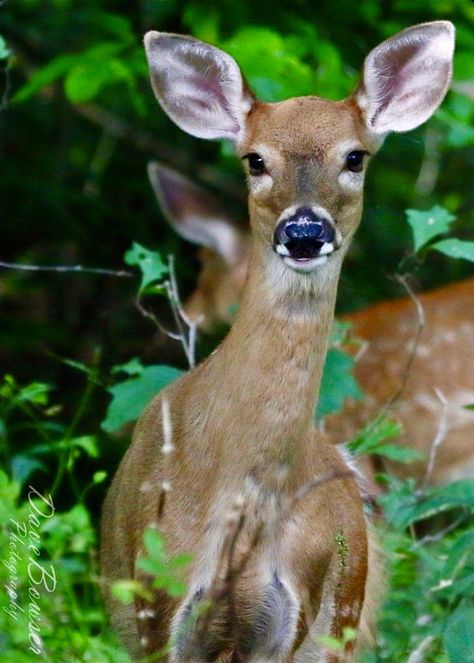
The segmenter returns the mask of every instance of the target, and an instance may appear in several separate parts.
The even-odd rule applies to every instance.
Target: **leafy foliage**
[[[186,585],[183,579],[186,566],[193,560],[189,554],[182,554],[170,559],[166,553],[165,546],[163,539],[159,532],[153,529],[147,529],[144,534],[144,543],[147,554],[147,557],[139,559],[137,563],[137,568],[154,577],[153,578],[153,587],[163,589],[173,597],[177,597],[185,593],[186,589]]]
[[[333,325],[330,347],[326,359],[316,411],[316,422],[328,415],[341,410],[346,400],[351,398],[360,401],[364,396],[353,374],[355,358],[344,350],[344,346],[350,337],[350,325],[337,321]]]
[[[130,301],[163,291],[160,284],[169,276],[163,257],[175,253],[179,279],[185,291],[195,281],[196,260],[157,216],[156,204],[145,180],[145,163],[152,156],[188,172],[213,189],[224,189],[235,213],[243,217],[245,208],[239,164],[227,146],[205,145],[181,134],[158,109],[150,90],[141,41],[145,29],[192,33],[230,51],[239,61],[247,78],[261,97],[270,101],[304,93],[340,98],[351,93],[366,51],[393,32],[417,21],[451,18],[456,23],[458,40],[453,91],[429,125],[407,136],[391,137],[369,173],[364,218],[343,272],[340,305],[345,311],[401,292],[385,274],[394,272],[408,244],[409,231],[400,221],[407,206],[414,233],[415,273],[425,288],[472,273],[472,164],[474,144],[473,44],[474,4],[465,1],[412,3],[397,1],[255,3],[248,0],[168,0],[125,4],[111,0],[106,9],[96,0],[20,0],[0,6],[0,43],[2,131],[5,159],[0,186],[3,211],[1,260],[43,265],[79,263],[113,267],[133,237],[136,241],[127,254],[128,264],[139,269],[140,281],[11,271],[0,274],[1,313],[0,338],[0,448],[4,470],[0,472],[0,557],[7,560],[11,541],[11,519],[24,523],[29,514],[28,485],[35,485],[54,498],[55,516],[41,523],[41,561],[54,565],[58,581],[55,591],[41,596],[42,634],[47,662],[128,661],[107,625],[100,598],[97,559],[97,524],[106,481],[114,470],[126,440],[106,435],[133,420],[154,394],[182,374],[182,359],[160,355],[146,322],[141,326]],[[414,484],[385,477],[386,494],[382,501],[388,526],[383,536],[391,587],[382,613],[378,645],[366,661],[402,663],[426,640],[425,663],[456,663],[474,660],[472,639],[473,591],[473,483],[466,481],[420,493]],[[339,409],[345,399],[361,397],[352,375],[353,362],[337,340],[329,356],[317,416]],[[2,608],[10,601],[5,591],[0,600],[0,663],[31,661],[24,617],[10,618]],[[356,453],[373,453],[409,462],[414,454],[390,443],[398,428],[382,418],[365,429],[350,445]],[[168,592],[182,591],[180,576],[187,559],[170,564],[157,532],[148,535],[148,569]],[[27,591],[27,558],[22,548],[18,569],[18,594],[23,600]],[[127,601],[143,589],[126,580],[117,589]],[[0,564],[1,586],[9,581],[8,569]],[[153,298],[153,306],[163,314],[164,298]],[[122,371],[128,377],[110,385]],[[443,237],[454,227],[457,237]]]
[[[145,291],[151,284],[162,280],[164,276],[168,274],[168,268],[162,260],[161,256],[158,252],[150,251],[139,244],[134,242],[131,249],[125,253],[125,262],[129,265],[139,267],[142,275],[140,288],[140,292]]]
[[[173,367],[162,365],[144,366],[140,365],[135,375],[108,388],[112,398],[105,419],[102,424],[103,429],[108,432],[119,431],[125,424],[134,422],[156,394],[184,373]]]
[[[455,217],[446,210],[438,205],[436,205],[431,210],[423,211],[408,209],[406,212],[407,216],[407,220],[413,231],[414,243],[414,250],[418,251],[431,240],[444,233],[448,230]]]

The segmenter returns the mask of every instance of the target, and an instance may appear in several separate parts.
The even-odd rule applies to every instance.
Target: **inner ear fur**
[[[356,101],[361,109],[367,127],[376,134],[384,134],[391,131],[400,132],[411,130],[429,119],[443,101],[451,81],[455,34],[454,26],[448,21],[437,21],[410,27],[386,40],[369,53],[364,62],[363,77],[355,96]]]
[[[186,36],[150,31],[145,36],[145,48],[150,71],[152,85],[156,98],[169,117],[182,129],[192,135],[201,138],[225,138],[237,141],[243,136],[247,115],[254,101],[254,97],[244,79],[238,65],[232,57],[214,46]]]

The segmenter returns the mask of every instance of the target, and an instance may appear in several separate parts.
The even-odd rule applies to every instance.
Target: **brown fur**
[[[267,121],[263,122],[263,104],[251,118],[249,132],[241,151],[249,151],[257,135],[259,142],[283,145],[288,125],[302,124],[282,158],[281,176],[274,172],[275,184],[268,200],[250,198],[254,237],[248,280],[234,327],[215,354],[156,398],[139,421],[133,443],[121,465],[104,506],[102,545],[103,569],[108,581],[133,576],[135,559],[140,550],[143,529],[156,520],[161,481],[170,481],[171,488],[160,527],[171,555],[188,550],[198,558],[202,554],[203,536],[218,507],[221,519],[231,506],[230,497],[244,492],[246,513],[250,508],[244,489],[250,475],[254,479],[259,502],[259,519],[271,522],[274,496],[284,505],[302,485],[316,476],[348,474],[339,453],[319,441],[312,424],[315,399],[320,380],[333,313],[341,255],[335,255],[328,274],[318,279],[289,274],[288,283],[272,284],[266,272],[269,257],[278,262],[268,243],[279,213],[299,199],[296,187],[288,188],[287,175],[294,172],[295,164],[323,142],[326,152],[348,131],[364,137],[364,129],[348,104],[326,102],[309,98],[265,106]],[[296,595],[300,597],[304,633],[317,616],[324,586],[332,586],[333,616],[327,633],[341,638],[344,625],[357,626],[364,598],[367,563],[366,533],[361,501],[354,479],[335,477],[312,491],[294,507],[290,517],[263,545],[269,552],[256,550],[238,583],[239,593],[250,599],[262,590],[259,570],[262,560],[271,565],[277,551]],[[327,209],[336,219],[346,247],[360,219],[361,197],[335,192],[332,161],[309,162],[307,176],[314,178],[318,199],[327,201]],[[133,609],[124,620],[124,608],[114,622],[133,653],[151,653],[165,646],[174,602],[159,596],[159,624],[152,620],[153,628],[143,621],[133,633]],[[168,466],[168,476],[164,476],[161,449],[163,443],[161,398],[169,400],[175,449]],[[316,125],[310,137],[302,132],[303,122],[320,107],[341,115],[342,127],[335,123],[328,137],[329,124]],[[349,549],[342,567],[334,539],[341,535]],[[109,597],[108,603],[113,615],[117,607]],[[267,508],[265,494],[273,496]]]
[[[398,114],[408,83],[401,74],[401,87],[385,90],[384,109],[377,108],[377,65],[370,66],[367,81],[375,94],[335,103],[310,96],[268,105],[254,100],[243,88],[238,66],[228,56],[210,46],[185,37],[148,33],[145,40],[155,94],[167,113],[189,133],[203,137],[234,137],[240,157],[255,151],[262,155],[267,167],[262,177],[249,177],[249,205],[252,236],[249,269],[236,324],[216,352],[194,370],[159,394],[140,418],[133,441],[114,480],[104,507],[102,538],[102,567],[107,584],[123,576],[151,580],[135,570],[135,561],[142,553],[142,537],[146,526],[159,526],[171,555],[191,551],[187,596],[177,601],[160,591],[148,602],[138,597],[134,606],[119,608],[108,594],[107,601],[115,623],[134,658],[161,653],[172,638],[169,660],[178,663],[229,660],[233,663],[296,662],[333,663],[352,660],[355,642],[348,643],[342,652],[329,652],[317,636],[328,635],[340,639],[346,626],[358,629],[365,599],[369,549],[362,503],[356,482],[337,449],[326,444],[313,425],[314,408],[327,349],[341,264],[361,217],[363,175],[349,172],[346,155],[355,149],[374,153],[380,144],[375,113],[380,111],[385,126],[397,130]],[[321,242],[321,255],[306,274],[273,251],[273,236],[280,220],[290,218],[296,208],[307,205],[323,211],[326,224],[334,228],[334,239]],[[449,60],[454,32],[447,22],[414,27],[378,49],[390,61],[415,34],[422,46],[441,35],[444,48],[429,70],[445,71],[431,95],[440,102],[449,82]],[[417,103],[403,119],[406,127],[427,116],[437,105],[426,106],[417,94]],[[421,82],[427,77],[420,50],[414,50]],[[206,601],[208,610],[193,622],[192,616]],[[364,117],[361,104],[375,117]],[[168,498],[162,511],[164,488]],[[322,247],[329,252],[322,262]]]
[[[474,415],[462,407],[474,401],[474,359],[469,349],[474,330],[474,277],[417,296],[424,313],[425,322],[414,361],[410,368],[400,397],[387,414],[401,423],[403,433],[393,443],[414,448],[423,456],[418,462],[404,464],[386,461],[387,469],[401,477],[413,476],[419,483],[425,479],[430,450],[442,417],[443,405],[436,395],[435,388],[440,390],[448,402],[448,428],[446,439],[439,448],[429,483],[437,486],[458,478],[474,476],[474,456],[472,446]],[[356,356],[355,375],[366,397],[365,401],[349,401],[343,410],[326,418],[324,424],[329,442],[336,444],[352,439],[362,427],[372,419],[392,396],[404,385],[407,363],[413,347],[419,321],[415,305],[409,296],[376,304],[357,312],[341,316],[341,320],[352,324],[351,336],[363,343],[362,351],[359,345],[352,347]],[[232,312],[240,298],[248,266],[251,233],[243,233],[239,227],[239,254],[230,265],[210,249],[202,249],[200,256],[202,265],[196,288],[183,307],[191,318],[203,318],[202,330],[211,331],[218,326],[233,321]],[[369,459],[362,467],[374,490],[372,464]],[[222,217],[231,229],[236,225],[232,218]],[[202,223],[206,224],[206,208],[201,208]]]

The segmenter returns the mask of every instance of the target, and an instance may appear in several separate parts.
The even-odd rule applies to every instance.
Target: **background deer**
[[[178,600],[158,591],[150,604],[138,598],[134,606],[118,606],[110,596],[106,597],[114,622],[135,659],[160,652],[171,638],[170,661],[339,661],[352,659],[354,641],[347,642],[342,653],[328,651],[317,636],[342,637],[345,626],[358,628],[366,594],[367,536],[359,490],[337,450],[317,437],[313,425],[313,413],[328,343],[342,261],[361,217],[364,173],[369,156],[378,150],[387,131],[406,131],[426,121],[444,98],[451,76],[455,29],[445,21],[412,27],[381,44],[366,58],[361,85],[351,97],[338,103],[308,96],[271,104],[258,101],[246,84],[235,61],[222,51],[189,37],[151,32],[144,38],[153,88],[162,107],[180,128],[199,138],[232,138],[247,170],[252,239],[246,284],[233,328],[214,354],[160,394],[140,418],[133,441],[115,477],[104,506],[101,561],[106,581],[140,576],[135,567],[145,527],[156,524],[163,533],[171,556],[187,550],[193,554],[186,597]]]
[[[474,332],[474,278],[418,295],[424,314],[425,322],[410,370],[406,373],[407,364],[413,349],[418,327],[418,313],[411,298],[407,297],[379,303],[357,312],[341,316],[342,320],[351,323],[353,337],[363,341],[362,351],[358,348],[355,375],[366,396],[363,402],[349,401],[341,412],[325,418],[324,427],[330,441],[336,444],[354,437],[404,385],[402,393],[388,413],[402,424],[403,433],[397,440],[399,444],[415,448],[422,456],[422,460],[407,464],[384,461],[390,471],[402,477],[413,476],[419,481],[424,481],[432,445],[442,420],[446,419],[446,437],[437,450],[432,472],[428,478],[430,483],[439,484],[466,477],[474,477],[474,414],[464,408],[466,404],[474,403],[474,356],[470,349]],[[208,332],[223,324],[231,324],[243,287],[250,253],[250,236],[248,228],[234,219],[219,200],[174,170],[154,162],[148,165],[148,174],[162,212],[180,236],[202,247],[199,254],[201,267],[196,288],[185,303],[185,309],[189,317],[202,319],[201,328]],[[438,395],[437,389],[447,401],[447,409]]]

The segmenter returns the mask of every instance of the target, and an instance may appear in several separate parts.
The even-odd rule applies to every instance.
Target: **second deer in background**
[[[474,476],[474,413],[464,407],[474,402],[474,356],[471,350],[474,333],[474,278],[421,294],[418,299],[424,311],[425,323],[417,348],[413,347],[417,333],[418,315],[410,296],[376,304],[358,312],[344,315],[341,319],[352,324],[352,335],[365,343],[355,365],[355,375],[365,395],[363,403],[349,400],[341,412],[325,417],[324,426],[331,441],[336,444],[349,440],[403,387],[402,393],[388,413],[402,423],[403,433],[397,440],[398,444],[415,448],[423,457],[410,465],[385,461],[388,470],[401,477],[413,476],[420,482],[424,481],[432,447],[442,419],[446,420],[446,435],[436,452],[435,461],[428,479],[431,484],[443,484],[453,480]],[[235,221],[216,197],[205,191],[181,174],[153,161],[148,167],[148,175],[162,212],[176,232],[185,239],[201,247],[199,255],[201,267],[196,288],[185,303],[185,310],[192,319],[202,315],[201,330],[208,332],[223,324],[231,324],[246,276],[249,256],[250,240],[248,225]],[[414,360],[407,374],[407,361],[414,350]],[[445,397],[447,405],[442,404],[436,389]]]

